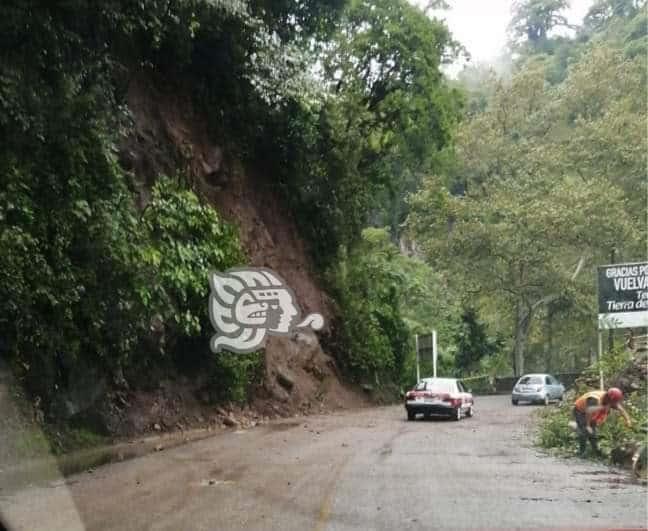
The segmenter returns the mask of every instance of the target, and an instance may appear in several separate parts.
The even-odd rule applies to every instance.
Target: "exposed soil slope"
[[[320,312],[329,324],[334,314],[332,302],[319,284],[305,246],[299,235],[295,221],[281,203],[278,193],[273,189],[271,176],[263,175],[262,170],[245,168],[208,137],[205,120],[193,109],[188,97],[163,94],[146,80],[135,78],[130,84],[127,102],[135,123],[134,133],[122,148],[122,164],[134,173],[140,186],[138,201],[141,207],[146,206],[150,187],[161,173],[172,175],[181,170],[189,175],[194,190],[215,207],[223,218],[238,226],[241,240],[251,265],[268,267],[276,271],[290,284],[304,313]],[[257,391],[253,407],[257,414],[272,416],[357,406],[365,403],[366,399],[342,383],[333,358],[322,350],[317,334],[305,330],[289,338],[269,337],[265,350],[265,380]],[[146,424],[146,408],[137,408],[135,404],[154,401],[157,409],[163,408],[164,392],[153,397],[138,397],[132,404],[137,425]],[[181,404],[170,408],[179,413],[182,408]],[[320,334],[330,334],[328,324]]]

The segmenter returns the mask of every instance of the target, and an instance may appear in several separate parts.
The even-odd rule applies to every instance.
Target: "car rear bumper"
[[[512,395],[512,400],[525,401],[544,401],[546,394],[541,392],[533,393],[515,393],[515,391]]]
[[[447,405],[434,404],[418,403],[411,403],[407,402],[405,407],[408,412],[412,412],[416,414],[420,413],[424,414],[433,415],[450,415],[454,414],[455,408],[449,404]]]

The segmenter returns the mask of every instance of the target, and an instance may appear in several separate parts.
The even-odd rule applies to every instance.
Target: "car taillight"
[[[453,398],[448,395],[444,395],[443,397],[443,401],[451,404],[452,407],[455,407],[461,404],[461,399],[457,398]]]

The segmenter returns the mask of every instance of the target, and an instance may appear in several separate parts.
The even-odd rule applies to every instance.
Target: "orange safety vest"
[[[584,394],[575,401],[574,405],[575,409],[583,413],[586,413],[587,403],[588,399],[593,398],[597,399],[598,405],[602,405],[603,399],[607,391],[597,390],[595,391],[591,391]],[[604,422],[609,412],[609,407],[595,413],[592,417],[592,421],[599,425]]]

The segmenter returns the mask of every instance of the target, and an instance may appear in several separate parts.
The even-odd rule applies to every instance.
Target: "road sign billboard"
[[[631,328],[648,326],[648,262],[613,264],[598,267],[598,313],[599,329]]]

